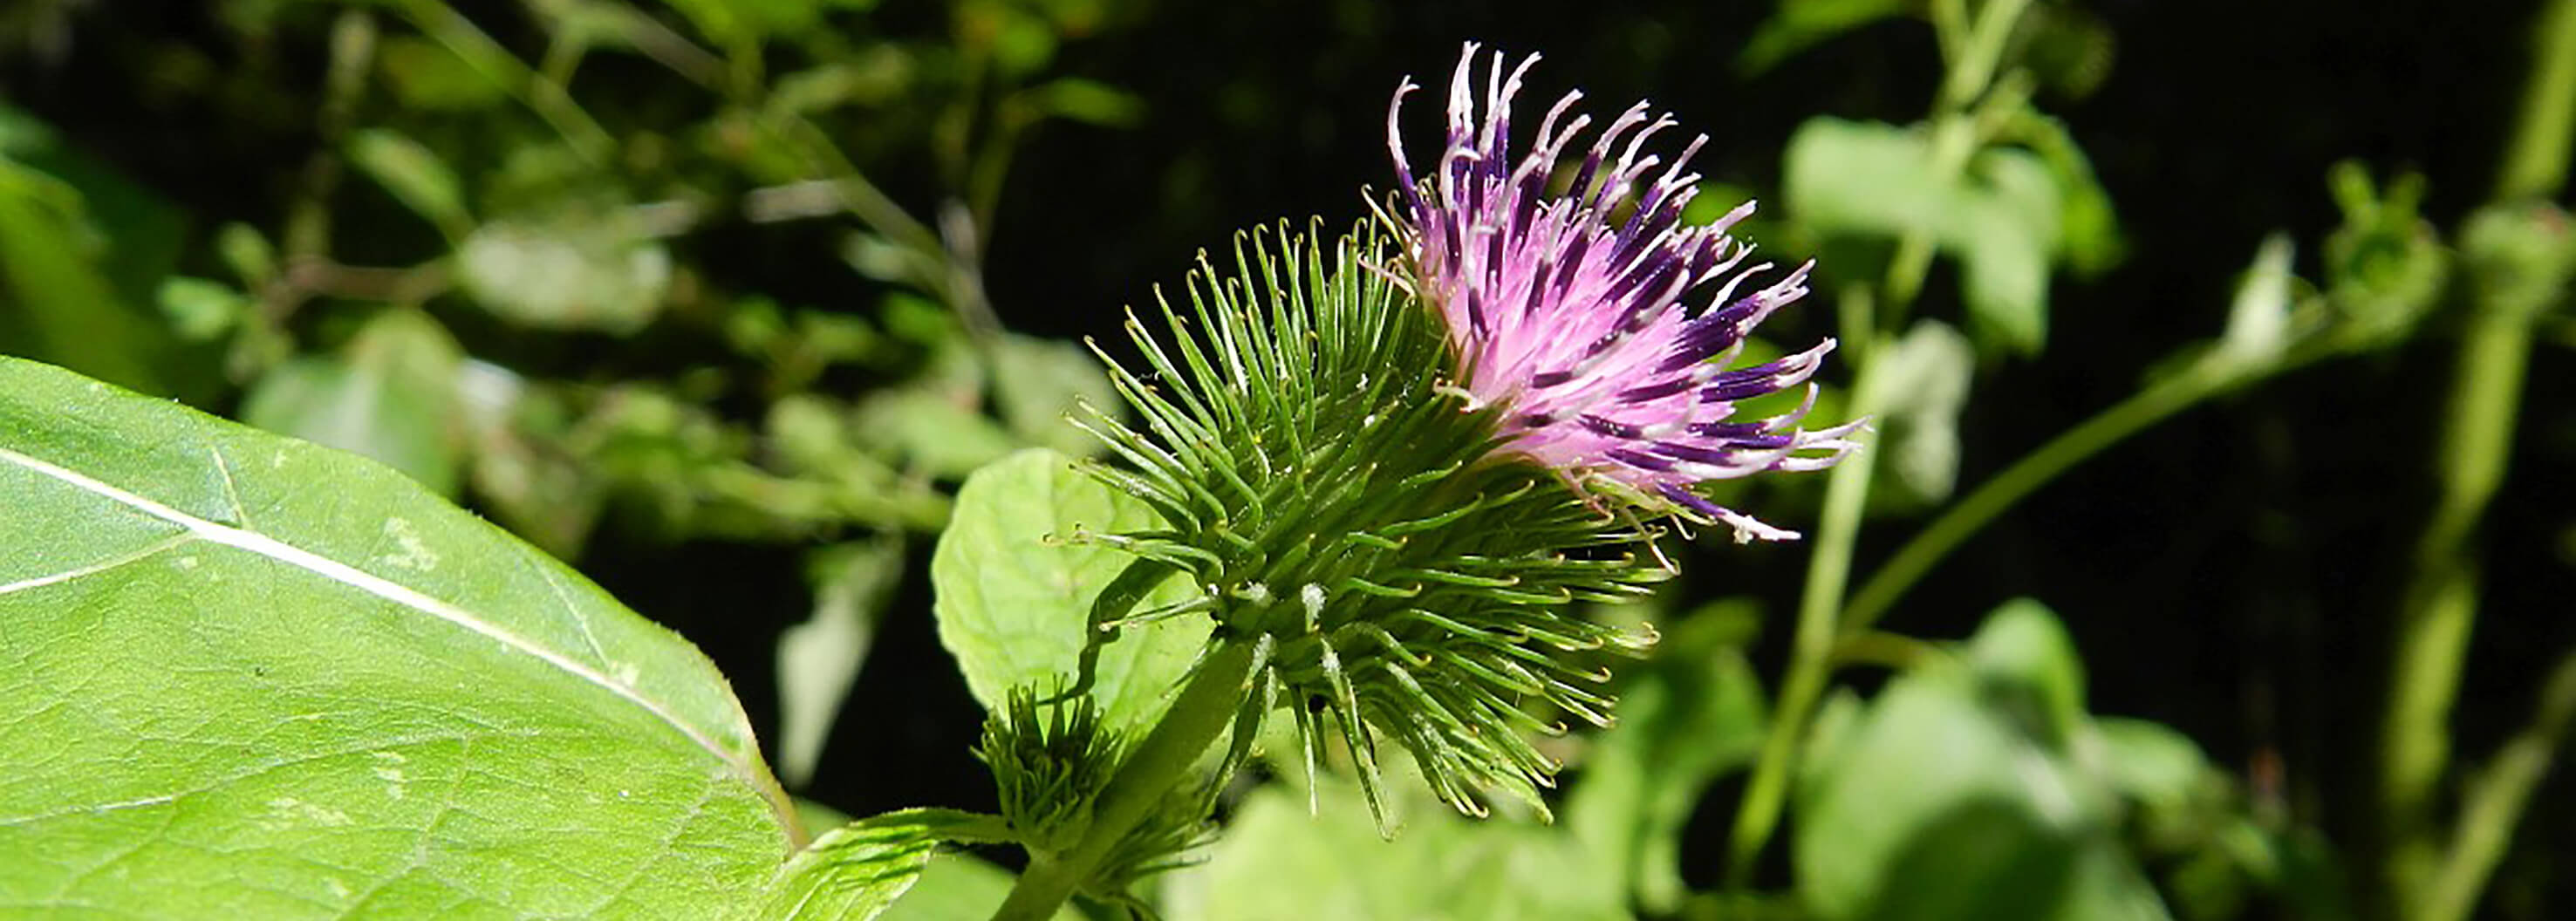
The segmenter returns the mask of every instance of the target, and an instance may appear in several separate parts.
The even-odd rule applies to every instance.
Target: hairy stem
[[[1079,842],[1061,853],[1032,853],[1030,864],[993,917],[993,921],[1040,921],[1051,917],[1068,898],[1091,881],[1113,849],[1189,777],[1192,767],[1231,723],[1249,691],[1254,660],[1251,644],[1226,641],[1213,649],[1154,728],[1130,754],[1095,801],[1090,823]]]

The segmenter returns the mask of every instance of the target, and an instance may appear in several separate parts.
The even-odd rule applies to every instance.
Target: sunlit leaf
[[[372,461],[228,423],[30,362],[0,360],[0,571],[0,635],[8,636],[0,722],[0,854],[0,914],[80,912],[144,917],[551,916],[718,918],[733,916],[788,855],[792,817],[722,676],[686,641],[630,612],[566,567]]]
[[[781,868],[778,879],[754,917],[770,921],[866,921],[879,916],[918,882],[941,842],[937,822],[927,821],[916,810],[871,817],[842,827],[820,837]]]
[[[1103,546],[1068,543],[1084,533],[1109,533],[1161,526],[1150,507],[1073,469],[1071,458],[1042,448],[1020,451],[973,474],[959,491],[951,525],[941,537],[931,565],[941,642],[958,660],[973,695],[989,709],[1000,707],[1011,688],[1072,681],[1086,636],[1092,598],[1133,559]],[[1176,618],[1126,629],[1102,653],[1094,692],[1110,725],[1134,729],[1157,714],[1204,643],[1211,624],[1203,618]],[[1193,591],[1177,577],[1148,595],[1139,609],[1177,602]]]

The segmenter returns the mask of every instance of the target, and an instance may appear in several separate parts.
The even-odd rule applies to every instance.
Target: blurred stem
[[[1809,716],[1830,677],[1844,599],[1860,526],[1876,470],[1877,451],[1863,451],[1846,458],[1831,471],[1799,609],[1788,666],[1761,753],[1750,778],[1732,831],[1728,880],[1737,889],[1751,885],[1753,869],[1779,823]],[[1949,65],[1930,119],[1930,177],[1938,185],[1960,176],[1983,143],[1976,105],[1994,87],[2004,48],[2030,0],[1985,0],[1963,37],[1956,38],[1963,11],[1955,0],[1940,0],[1933,5],[1934,27]],[[1853,416],[1865,417],[1875,409],[1875,369],[1881,329],[1899,330],[1927,278],[1936,243],[1929,227],[1917,227],[1900,239],[1881,286],[1884,296],[1874,311],[1865,299],[1840,313],[1843,341],[1852,344],[1857,370],[1851,389]]]
[[[2491,304],[2481,295],[2464,328],[2442,432],[2434,441],[2438,451],[2438,500],[2417,544],[2412,581],[2401,597],[2390,691],[2382,734],[2380,812],[2387,829],[2386,882],[2403,906],[2422,906],[2441,848],[2431,818],[2450,752],[2448,721],[2456,697],[2478,603],[2479,569],[2471,539],[2504,474],[2532,340],[2531,313]]]
[[[1847,633],[1869,629],[1907,589],[1968,538],[2009,508],[2082,461],[2177,412],[2250,381],[2250,377],[2227,373],[2223,364],[2206,359],[2119,402],[2056,437],[1981,484],[1907,542],[1860,587],[1844,612],[1842,629]],[[2306,356],[2289,356],[2256,372],[2267,376],[2306,362]]]
[[[1249,691],[1255,662],[1250,642],[1223,642],[1210,651],[1163,717],[1119,768],[1093,804],[1091,820],[1079,842],[1061,853],[1033,852],[1027,866],[992,921],[1045,921],[1083,885],[1091,882],[1115,847],[1189,777],[1195,763],[1233,722]]]
[[[1861,451],[1848,456],[1830,471],[1816,544],[1802,594],[1788,668],[1768,732],[1736,818],[1731,843],[1728,881],[1733,888],[1750,888],[1754,868],[1779,820],[1796,765],[1797,749],[1805,734],[1805,724],[1829,677],[1838,630],[1836,618],[1852,560],[1857,530],[1866,504],[1877,452]],[[1856,409],[1865,410],[1865,397],[1873,388],[1875,362],[1861,365],[1852,385]],[[1872,342],[1875,333],[1864,327],[1844,331],[1849,339]]]
[[[576,154],[593,163],[605,162],[616,148],[616,141],[572,100],[567,89],[528,66],[463,15],[439,0],[378,0],[398,10],[402,16],[486,78],[505,89],[556,130]]]
[[[2554,196],[2563,185],[2568,171],[2570,144],[2576,140],[2576,2],[2558,0],[2543,10],[2534,30],[2534,62],[2522,110],[2498,184],[2497,197],[2504,200]]]
[[[350,129],[373,63],[378,29],[372,15],[360,9],[343,9],[333,23],[323,98],[317,116],[316,130],[319,146],[305,165],[294,199],[289,203],[282,243],[287,262],[326,257],[329,251],[330,216],[329,201],[341,174],[340,143]]]
[[[2506,278],[2477,286],[2459,344],[2450,396],[2437,446],[2437,500],[2415,551],[2412,578],[2400,600],[2388,697],[2380,741],[2381,879],[2399,912],[2436,921],[2465,917],[2479,897],[2495,856],[2512,825],[2529,793],[2512,785],[2535,783],[2544,755],[2521,781],[2505,761],[2487,775],[2461,815],[2456,847],[2446,856],[2433,816],[2450,755],[2449,718],[2456,700],[2478,606],[2480,573],[2472,538],[2505,473],[2540,304],[2524,304]],[[2555,196],[2565,180],[2576,111],[2576,0],[2555,0],[2542,11],[2534,32],[2534,56],[2523,109],[2499,174],[2499,201]],[[2547,728],[2566,665],[2543,702],[2541,728]]]
[[[2571,723],[2576,723],[2576,650],[2563,656],[2548,676],[2532,723],[2506,743],[2484,771],[2471,780],[2464,794],[2462,815],[2445,862],[2431,882],[2417,917],[2423,921],[2459,921],[2470,916],[2479,896],[2504,853],[2535,788],[2549,770],[2558,751],[2567,743]]]

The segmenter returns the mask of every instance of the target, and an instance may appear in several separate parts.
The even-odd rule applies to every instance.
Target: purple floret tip
[[[1573,143],[1593,122],[1573,109],[1581,94],[1569,92],[1547,111],[1528,150],[1513,159],[1508,111],[1537,55],[1506,70],[1500,53],[1483,70],[1484,93],[1476,93],[1478,46],[1468,42],[1450,82],[1444,149],[1419,179],[1402,151],[1398,115],[1412,81],[1401,84],[1389,109],[1389,147],[1402,188],[1399,219],[1415,289],[1444,317],[1458,367],[1450,369],[1471,407],[1497,406],[1504,448],[1552,467],[1579,483],[1606,477],[1637,495],[1658,497],[1684,517],[1728,525],[1739,541],[1795,539],[1798,535],[1711,502],[1693,489],[1701,483],[1773,471],[1809,471],[1827,468],[1856,448],[1860,421],[1815,429],[1798,428],[1814,398],[1813,377],[1835,346],[1833,339],[1765,364],[1729,369],[1749,331],[1778,309],[1803,297],[1812,261],[1766,281],[1770,263],[1742,266],[1753,247],[1726,234],[1755,208],[1749,201],[1712,223],[1693,226],[1680,221],[1700,178],[1686,166],[1708,139],[1698,135],[1668,165],[1646,149],[1650,139],[1676,123],[1641,102],[1626,109],[1584,148]],[[1738,403],[1805,385],[1806,405],[1768,419],[1733,421]],[[1574,150],[1582,150],[1566,191],[1549,197],[1545,187]]]

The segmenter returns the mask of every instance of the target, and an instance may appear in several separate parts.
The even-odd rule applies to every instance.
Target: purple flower
[[[1444,316],[1457,362],[1456,383],[1473,406],[1499,408],[1506,450],[1528,456],[1578,481],[1666,500],[1661,509],[1730,525],[1739,541],[1795,539],[1798,535],[1710,502],[1692,489],[1702,482],[1776,470],[1805,471],[1829,467],[1858,446],[1850,437],[1864,420],[1808,431],[1796,427],[1815,400],[1813,383],[1797,410],[1772,418],[1732,421],[1737,403],[1806,383],[1836,344],[1832,339],[1774,362],[1729,369],[1747,333],[1772,312],[1804,295],[1810,262],[1739,298],[1737,290],[1772,267],[1766,263],[1738,269],[1753,249],[1725,232],[1754,209],[1750,201],[1705,227],[1679,221],[1699,177],[1682,170],[1707,137],[1696,137],[1668,167],[1643,150],[1649,137],[1675,123],[1635,103],[1595,138],[1562,195],[1546,194],[1553,175],[1591,118],[1566,115],[1582,95],[1571,91],[1547,112],[1527,153],[1513,158],[1508,108],[1536,54],[1504,76],[1502,55],[1492,56],[1479,119],[1473,78],[1478,46],[1469,42],[1451,82],[1446,143],[1427,180],[1418,181],[1403,152],[1396,121],[1404,95],[1417,87],[1407,79],[1389,107],[1389,143],[1411,220],[1397,220],[1411,261],[1411,282]],[[1683,300],[1714,284],[1714,291],[1695,312]]]

